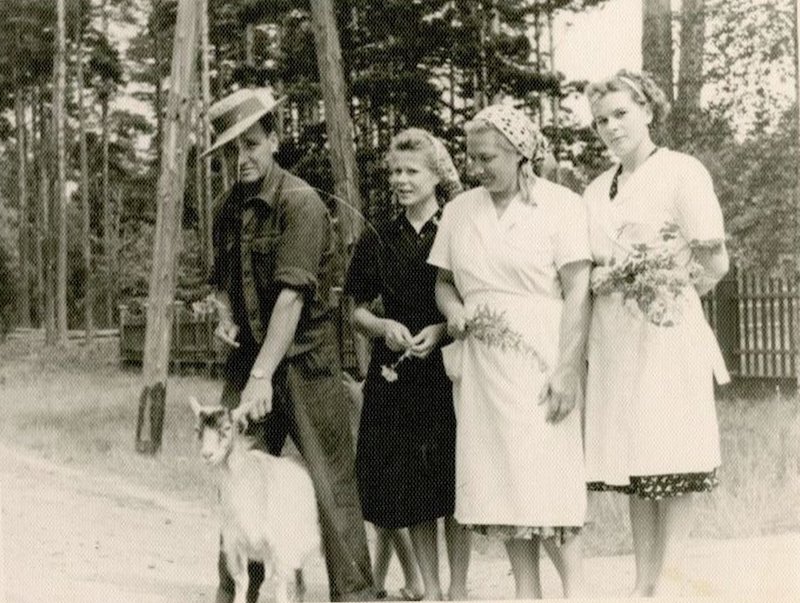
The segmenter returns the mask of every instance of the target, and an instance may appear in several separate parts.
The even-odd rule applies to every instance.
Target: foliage
[[[797,253],[797,204],[795,194],[797,183],[797,163],[800,151],[797,145],[796,116],[793,109],[785,114],[774,130],[737,142],[732,136],[716,147],[698,148],[697,155],[708,167],[714,177],[715,187],[723,208],[733,256],[744,267],[758,268],[770,272],[782,269],[782,261]]]
[[[706,0],[707,22],[705,64],[706,91],[712,108],[732,123],[739,138],[755,136],[775,128],[793,101],[794,61],[794,0]]]

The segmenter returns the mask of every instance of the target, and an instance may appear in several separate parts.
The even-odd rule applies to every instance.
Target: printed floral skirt
[[[553,538],[558,546],[562,545],[581,532],[582,526],[537,527],[527,526],[501,525],[468,525],[464,527],[479,534],[495,539],[503,540],[520,539],[526,539],[531,540],[536,537],[544,539]]]
[[[637,496],[644,499],[655,500],[697,492],[709,492],[718,486],[719,482],[716,468],[710,472],[671,474],[648,476],[631,476],[629,485],[610,485],[603,482],[591,482],[587,484],[588,490],[593,491],[612,491]]]

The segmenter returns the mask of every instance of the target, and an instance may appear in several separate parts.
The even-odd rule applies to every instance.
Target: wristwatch
[[[255,368],[251,370],[250,375],[252,378],[259,379],[267,379],[268,375],[266,371],[262,369],[256,368]]]

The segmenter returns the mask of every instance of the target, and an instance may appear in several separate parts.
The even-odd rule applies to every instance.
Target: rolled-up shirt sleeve
[[[306,191],[293,191],[286,205],[282,232],[277,246],[275,268],[273,276],[274,281],[286,287],[297,289],[309,294],[313,293],[318,285],[318,275],[324,254],[330,250],[331,240],[331,229],[330,218],[327,208],[312,190]]]

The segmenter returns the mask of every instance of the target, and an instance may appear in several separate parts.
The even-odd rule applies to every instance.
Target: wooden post
[[[158,200],[153,261],[149,287],[143,368],[143,387],[140,395],[136,433],[136,451],[146,454],[155,454],[160,448],[162,438],[173,315],[172,309],[176,280],[176,261],[180,244],[181,222],[189,136],[191,129],[191,113],[199,30],[198,5],[195,0],[179,0],[172,59],[171,75],[162,142],[161,169],[158,184]]]
[[[325,108],[325,120],[332,165],[339,223],[343,242],[347,250],[351,249],[360,231],[361,206],[353,134],[353,129],[343,71],[341,51],[332,0],[315,0],[311,5],[316,51]]]
[[[201,61],[201,83],[203,150],[211,147],[211,127],[208,115],[208,110],[211,103],[210,76],[208,0],[202,0],[200,19]],[[213,245],[212,238],[213,216],[213,206],[212,159],[210,154],[204,158],[204,179],[205,185],[204,190],[205,230],[201,235],[204,241],[203,247],[206,253],[206,266],[210,269],[213,262]]]

